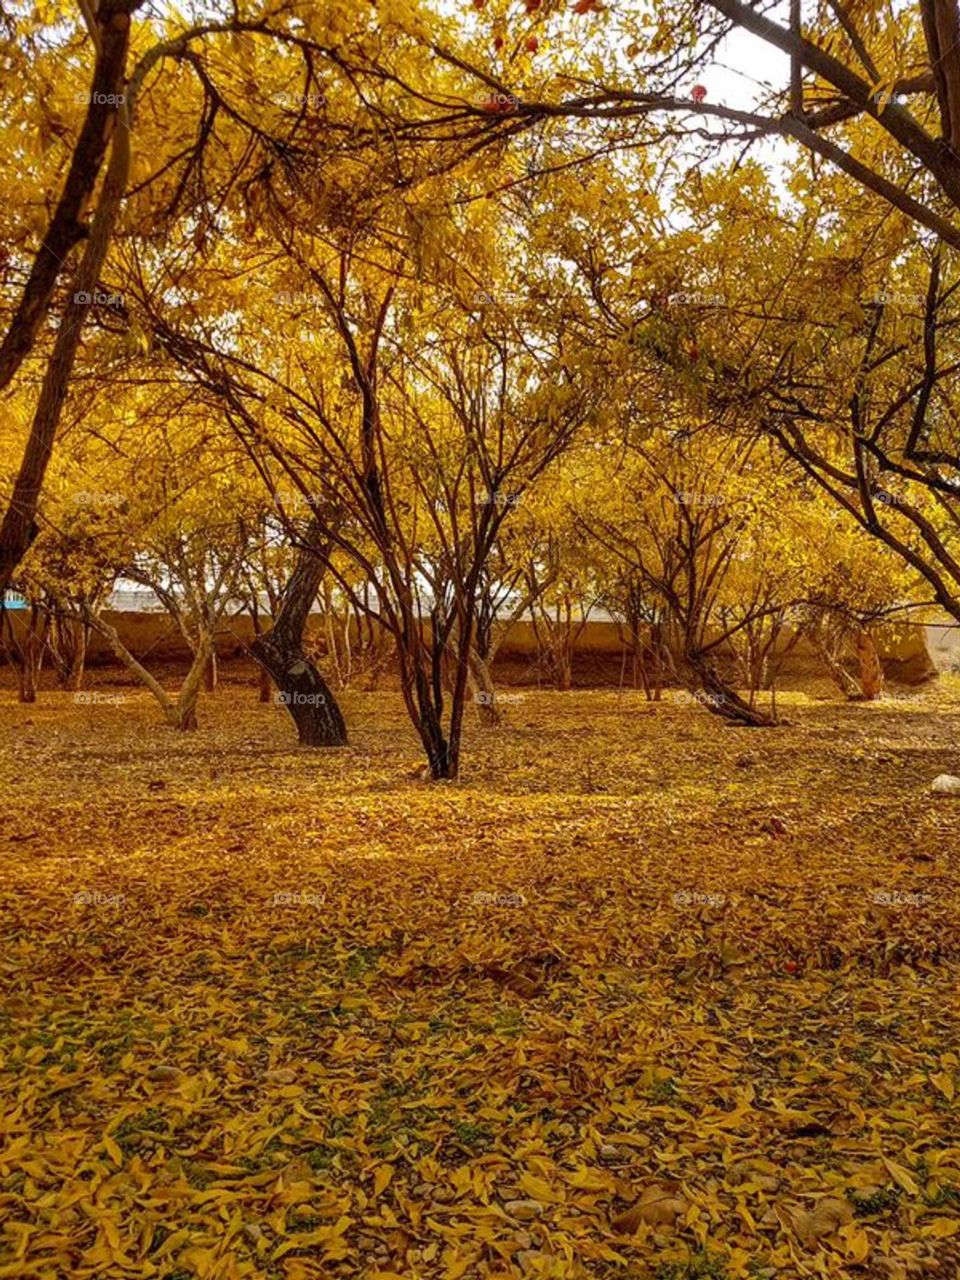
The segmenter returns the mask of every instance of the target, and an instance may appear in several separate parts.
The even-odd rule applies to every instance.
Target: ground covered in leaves
[[[870,707],[788,697],[789,726],[769,731],[728,729],[698,706],[606,692],[524,693],[499,731],[470,726],[463,782],[436,786],[418,779],[418,748],[391,692],[345,695],[352,745],[329,754],[297,751],[281,708],[258,706],[253,689],[228,686],[202,703],[200,732],[176,736],[138,692],[80,705],[61,692],[26,708],[0,693],[2,747],[0,1079],[0,1277],[302,1278],[627,1277],[685,1280],[817,1276],[840,1280],[960,1275],[959,799],[928,794],[935,774],[960,771],[960,685],[939,688]]]

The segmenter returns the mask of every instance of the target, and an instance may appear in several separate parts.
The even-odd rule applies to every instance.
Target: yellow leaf
[[[839,1234],[845,1241],[847,1255],[857,1264],[864,1262],[870,1253],[870,1241],[865,1231],[853,1222],[841,1228]]]
[[[374,1196],[378,1197],[391,1181],[394,1173],[394,1167],[389,1164],[383,1164],[378,1167],[375,1173],[374,1180]]]
[[[547,1182],[543,1179],[539,1178],[527,1171],[522,1176],[519,1180],[519,1185],[522,1190],[533,1199],[548,1203],[557,1201],[558,1197]]]
[[[922,1225],[920,1229],[920,1235],[925,1238],[944,1239],[957,1234],[960,1229],[960,1220],[942,1217],[933,1220]]]
[[[121,1149],[115,1141],[109,1136],[105,1135],[102,1141],[103,1147],[112,1160],[118,1167],[122,1167],[124,1161],[124,1157]]]
[[[912,1196],[917,1196],[919,1192],[919,1187],[908,1170],[884,1156],[882,1160],[892,1177],[902,1189]]]
[[[564,1180],[572,1186],[581,1189],[596,1191],[602,1191],[610,1188],[612,1181],[610,1175],[598,1170],[592,1170],[584,1166],[579,1168],[573,1173],[564,1173]]]
[[[930,1079],[934,1086],[949,1100],[953,1100],[955,1093],[955,1086],[953,1076],[946,1071],[930,1074]]]

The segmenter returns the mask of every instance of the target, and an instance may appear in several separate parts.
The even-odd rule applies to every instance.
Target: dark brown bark
[[[710,0],[711,6],[739,27],[751,32],[788,55],[798,57],[805,68],[831,85],[865,112],[880,120],[884,128],[908,151],[919,160],[939,183],[955,207],[960,207],[960,158],[927,132],[911,113],[895,105],[881,106],[869,83],[831,53],[799,35],[794,34],[742,0]],[[799,135],[795,128],[800,123],[789,117],[782,122],[785,132],[790,132],[811,147],[826,140]],[[888,186],[880,176],[867,169],[861,180],[866,181],[869,175]],[[853,159],[839,148],[835,148],[841,158]]]
[[[34,605],[31,609],[29,622],[22,643],[19,676],[19,702],[24,703],[32,703],[36,701],[44,649],[45,637],[49,619],[47,614]]]
[[[269,671],[262,666],[259,668],[258,695],[259,702],[265,704],[271,701],[272,682]]]
[[[460,724],[451,714],[452,727],[449,740],[444,732],[442,720],[442,702],[438,703],[422,660],[416,659],[412,671],[412,678],[403,677],[405,701],[427,756],[430,775],[433,780],[452,780],[458,777]],[[431,655],[433,684],[438,684],[440,656],[435,652]],[[401,649],[400,654],[402,671],[408,669],[405,655]],[[457,694],[455,689],[453,713],[456,709]]]
[[[64,689],[75,692],[81,689],[84,673],[89,628],[80,618],[53,614],[48,638],[48,647],[57,672],[58,680]]]
[[[347,740],[346,725],[333,693],[304,650],[303,641],[304,628],[318,592],[325,568],[324,556],[311,548],[311,538],[317,534],[317,528],[311,528],[286,587],[280,607],[270,630],[256,638],[251,648],[252,654],[268,673],[277,687],[279,700],[287,709],[297,728],[300,746],[327,747],[346,745]]]
[[[123,89],[132,15],[142,0],[102,0],[95,15],[98,41],[88,109],[73,152],[64,187],[33,265],[15,313],[0,346],[0,391],[7,386],[31,348],[48,310],[59,275],[71,251],[87,232],[83,222],[111,137]]]
[[[687,664],[700,687],[700,701],[706,710],[730,722],[748,727],[771,727],[777,724],[776,719],[752,706],[739,695],[717,672],[711,662],[700,653],[688,649],[686,656]]]
[[[960,141],[960,57],[957,46],[960,39],[960,18],[958,14],[956,0],[923,0],[920,7],[926,44],[938,100],[943,137],[955,151]]]
[[[86,244],[70,287],[72,291],[60,318],[53,348],[46,365],[28,438],[7,509],[0,524],[0,591],[5,589],[37,534],[36,516],[40,495],[66,398],[86,316],[96,293],[129,176],[131,106],[121,98],[109,120],[110,157]],[[110,27],[128,28],[130,20],[125,10],[114,8]]]
[[[129,170],[129,135],[126,123],[121,121],[113,146],[111,161],[101,194],[90,237],[72,284],[74,290],[61,316],[52,352],[47,363],[27,442],[8,506],[0,524],[0,590],[4,590],[38,533],[36,517],[41,489],[53,450],[57,430],[69,388],[71,376],[91,298],[96,292]]]

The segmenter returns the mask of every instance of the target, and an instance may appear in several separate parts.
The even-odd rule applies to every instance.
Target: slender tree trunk
[[[849,699],[857,699],[860,695],[860,690],[857,683],[844,667],[832,647],[829,637],[824,637],[819,630],[811,634],[811,638],[815,649],[826,667],[829,674],[840,691]]]
[[[336,635],[332,593],[329,582],[323,582],[323,621],[325,633],[327,652],[327,661],[333,669],[335,682],[338,688],[342,688],[344,683],[340,662]]]
[[[695,650],[689,650],[686,655],[687,663],[702,691],[702,705],[710,712],[733,723],[740,724],[746,727],[771,727],[777,723],[772,716],[752,706],[718,675],[709,659]]]
[[[175,704],[174,713],[174,724],[179,731],[196,731],[198,727],[197,708],[200,692],[208,680],[211,667],[215,661],[213,638],[204,632],[200,638],[191,666],[182,685]]]
[[[22,647],[22,658],[19,674],[19,702],[30,704],[36,702],[43,656],[45,634],[49,619],[35,606],[31,606],[30,617]]]
[[[558,659],[558,673],[556,687],[558,691],[569,691],[572,687],[572,656],[565,641],[561,647]]]
[[[273,686],[269,671],[264,667],[260,665],[259,669],[258,692],[259,702],[265,704],[271,702],[271,694]]]
[[[36,517],[39,499],[67,394],[84,323],[96,293],[128,178],[130,161],[130,124],[128,107],[119,94],[120,108],[103,120],[112,137],[110,159],[91,228],[60,319],[53,348],[46,365],[28,439],[7,508],[0,523],[0,591],[5,589],[37,534]],[[115,4],[106,6],[104,12],[115,15],[110,21],[119,23],[119,28],[108,35],[112,42],[123,36],[115,72],[117,89],[122,79],[130,21],[129,13]]]
[[[213,693],[216,689],[218,684],[218,661],[215,647],[211,649],[210,655],[204,670],[204,686],[207,692]]]
[[[866,701],[876,701],[882,694],[884,686],[884,675],[878,650],[871,634],[866,628],[859,628],[856,640],[856,649],[859,671],[859,680],[862,699]]]
[[[373,620],[369,618],[370,638],[367,646],[366,659],[368,663],[367,672],[364,688],[368,691],[374,691],[379,687],[380,677],[389,659],[389,652],[390,636],[387,630],[379,624],[374,624]]]
[[[89,629],[81,618],[55,613],[52,618],[48,630],[47,643],[57,674],[58,682],[63,689],[72,692],[78,691],[82,686]]]
[[[300,551],[293,571],[285,589],[280,607],[270,629],[254,641],[251,652],[276,685],[278,701],[285,706],[296,726],[300,745],[312,747],[344,746],[347,741],[346,725],[333,693],[304,651],[303,642],[304,629],[322,579],[325,567],[322,555],[308,548],[319,531],[312,526],[305,539],[308,545]]]
[[[80,690],[83,684],[89,629],[81,620],[77,619],[71,622],[72,633],[69,659],[65,674],[64,686],[68,691],[75,692]]]
[[[434,707],[426,674],[422,670],[418,670],[418,696],[419,714],[416,720],[416,725],[427,756],[431,777],[436,781],[453,778],[450,745],[443,731],[443,727]]]
[[[496,690],[489,664],[473,649],[470,656],[470,690],[477,706],[481,724],[487,727],[494,727],[502,724],[502,715],[496,699]]]
[[[139,0],[103,0],[93,7],[98,34],[95,62],[86,115],[75,145],[64,186],[13,317],[0,346],[0,391],[10,384],[25,356],[30,352],[49,308],[59,276],[72,249],[87,234],[82,220],[95,187],[122,99],[132,14],[139,5]]]
[[[261,704],[266,704],[271,701],[272,681],[268,671],[258,663],[258,699]],[[259,639],[263,632],[263,628],[260,618],[260,612],[254,599],[251,615],[255,639]],[[272,605],[275,611],[276,606]]]
[[[159,704],[168,723],[174,727],[181,727],[182,716],[177,704],[155,678],[134,656],[123,643],[116,628],[88,609],[86,615],[90,626],[107,640],[118,660],[142,682]],[[196,726],[196,715],[194,706],[193,719]]]
[[[352,676],[352,648],[350,632],[351,628],[351,615],[349,607],[345,613],[342,631],[342,643],[341,686],[345,688],[349,686]]]

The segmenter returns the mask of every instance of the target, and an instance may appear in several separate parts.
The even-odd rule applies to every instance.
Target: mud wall
[[[875,633],[888,678],[916,684],[939,671],[960,668],[960,626],[944,623],[880,627]],[[125,646],[147,664],[187,663],[189,655],[180,632],[164,612],[106,612],[105,617],[117,629]],[[624,633],[614,621],[589,620],[578,636],[575,648],[575,674],[578,683],[605,683],[618,681],[624,654]],[[526,682],[536,679],[537,636],[531,622],[524,620],[512,625],[498,655],[497,668],[501,678]],[[251,619],[244,614],[227,620],[217,640],[220,660],[247,658],[254,635]],[[808,642],[802,638],[787,652],[777,681],[788,685],[790,680],[823,673],[822,664]],[[91,665],[109,665],[117,662],[105,640],[94,633],[91,638],[88,660]],[[7,617],[18,632],[27,620],[25,610],[9,611]],[[321,619],[314,614],[307,627],[320,640]]]

